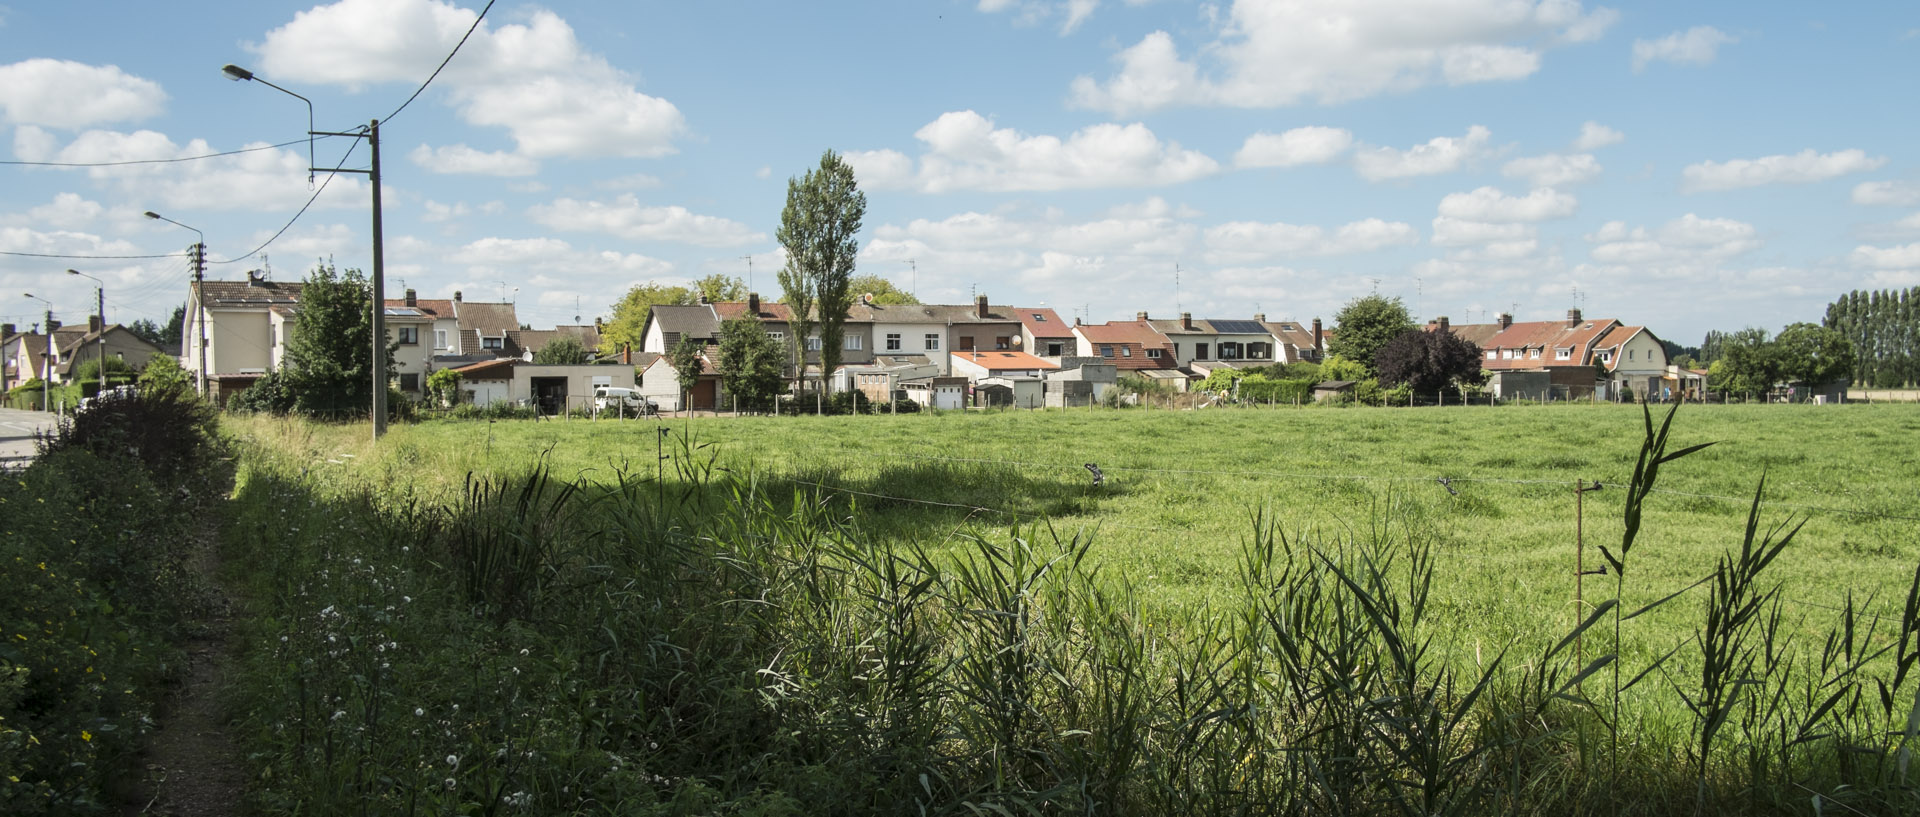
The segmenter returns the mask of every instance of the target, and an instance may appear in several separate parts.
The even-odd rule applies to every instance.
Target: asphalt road
[[[25,467],[35,455],[35,434],[54,427],[55,415],[45,412],[0,408],[0,469],[16,469]]]

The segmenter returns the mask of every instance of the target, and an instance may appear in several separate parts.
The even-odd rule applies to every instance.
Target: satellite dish
[[[1015,349],[1019,348],[1022,344],[1022,338],[1019,336],[1014,336],[1011,340],[1011,344]]]

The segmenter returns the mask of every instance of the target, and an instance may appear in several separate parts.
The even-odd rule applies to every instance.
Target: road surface
[[[55,415],[45,412],[0,408],[0,469],[13,470],[26,467],[36,453],[35,434],[52,429],[55,423]]]

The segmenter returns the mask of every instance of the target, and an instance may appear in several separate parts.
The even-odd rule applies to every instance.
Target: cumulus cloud
[[[1574,148],[1579,151],[1590,151],[1622,142],[1625,138],[1624,134],[1619,131],[1593,121],[1588,121],[1582,124],[1581,132],[1574,142]]]
[[[1509,196],[1492,187],[1480,187],[1470,192],[1450,194],[1443,198],[1438,207],[1439,215],[1461,220],[1494,223],[1535,222],[1569,217],[1576,211],[1578,202],[1574,196],[1548,188],[1536,189],[1524,196]]]
[[[1633,69],[1637,72],[1644,70],[1648,64],[1658,61],[1702,65],[1710,63],[1715,59],[1719,46],[1738,42],[1737,38],[1722,32],[1710,26],[1697,26],[1682,32],[1676,32],[1658,40],[1637,39],[1632,46]]]
[[[1524,179],[1536,187],[1556,187],[1588,181],[1598,176],[1603,168],[1591,153],[1573,154],[1548,154],[1539,156],[1516,158],[1503,165],[1502,174],[1510,178]]]
[[[1167,31],[1155,31],[1114,56],[1119,69],[1104,81],[1081,75],[1071,85],[1072,101],[1079,106],[1124,114],[1179,104],[1242,107],[1273,107],[1311,101],[1335,103],[1442,83],[1451,85],[1523,79],[1539,70],[1545,48],[1598,38],[1618,17],[1611,9],[1585,10],[1577,0],[1460,0],[1442,5],[1409,0],[1236,0],[1224,18],[1215,20],[1214,39],[1195,50],[1209,61],[1204,71],[1198,60],[1184,59]]]
[[[434,173],[451,174],[468,174],[502,176],[526,176],[536,174],[540,166],[537,161],[522,155],[497,151],[489,152],[477,150],[464,144],[447,145],[435,148],[422,144],[410,153],[410,160]]]
[[[1865,245],[1858,246],[1851,254],[1850,259],[1855,266],[1882,270],[1911,269],[1920,268],[1920,242],[1903,245],[1884,247]]]
[[[269,147],[263,143],[248,143],[249,152],[184,163],[127,165],[64,170],[60,172],[78,173],[151,206],[181,209],[235,210],[296,210],[315,194],[308,186],[309,164],[307,153]],[[21,126],[16,133],[16,152],[22,160],[73,163],[103,163],[202,156],[220,151],[200,139],[177,145],[163,133],[147,130],[129,133],[101,130],[85,130],[64,146],[50,134],[32,126]],[[315,202],[314,208],[365,206],[368,194],[366,182],[349,174],[334,177]]]
[[[1056,19],[1060,21],[1058,30],[1062,36],[1070,34],[1089,18],[1099,5],[1099,0],[1026,0],[1019,2],[1012,0],[978,0],[977,10],[983,13],[997,13],[1012,10],[1016,25],[1035,25]],[[1136,3],[1140,0],[1128,0]]]
[[[161,114],[167,96],[158,83],[125,73],[116,66],[95,66],[73,61],[37,58],[0,66],[0,120],[12,124],[74,129],[115,122],[137,121]]]
[[[1642,227],[1630,228],[1622,221],[1609,222],[1585,238],[1594,245],[1590,255],[1597,261],[1616,264],[1659,263],[1721,259],[1749,252],[1762,244],[1755,226],[1737,220],[1720,218],[1702,218],[1690,213],[1652,231]]]
[[[555,230],[599,232],[631,240],[679,242],[711,247],[728,247],[765,241],[767,237],[738,222],[725,218],[695,214],[680,206],[643,206],[634,195],[626,194],[608,202],[563,198],[529,209],[529,218]]]
[[[1442,215],[1435,218],[1432,223],[1432,244],[1439,246],[1458,247],[1496,243],[1528,241],[1535,237],[1536,231],[1530,224],[1513,222],[1501,223],[1464,219]]]
[[[1751,159],[1736,159],[1723,162],[1706,161],[1686,166],[1682,172],[1682,189],[1691,192],[1738,189],[1776,183],[1811,183],[1847,174],[1874,170],[1886,164],[1886,157],[1868,157],[1863,150],[1851,149],[1824,154],[1808,149],[1792,155],[1774,155]]]
[[[1872,206],[1909,206],[1920,204],[1920,183],[1907,181],[1892,180],[1886,181],[1863,182],[1855,186],[1850,199],[1856,204]]]
[[[859,151],[844,154],[863,186],[880,189],[909,189],[935,193],[957,190],[1039,191],[1176,184],[1216,173],[1220,166],[1212,158],[1161,140],[1142,124],[1100,124],[1078,130],[1064,140],[1050,135],[1029,135],[1010,128],[995,128],[993,121],[970,110],[946,113],[914,133],[926,147],[917,162],[897,150]]]
[[[1260,132],[1249,136],[1235,156],[1235,165],[1244,168],[1267,167],[1288,167],[1300,165],[1329,163],[1345,154],[1353,143],[1352,133],[1344,129],[1316,126],[1307,126],[1288,130],[1278,134]]]
[[[1452,172],[1485,154],[1491,135],[1487,128],[1474,124],[1463,137],[1438,137],[1405,150],[1383,147],[1362,146],[1354,153],[1354,166],[1359,175],[1370,181],[1375,181]]]
[[[1285,223],[1229,222],[1206,230],[1207,261],[1216,264],[1246,263],[1279,257],[1322,256],[1370,252],[1388,247],[1414,244],[1418,239],[1417,232],[1409,224],[1372,218],[1346,224],[1330,230],[1317,225],[1298,225]]]
[[[535,9],[524,23],[495,26],[483,22],[437,82],[468,124],[503,127],[515,140],[518,153],[528,157],[655,157],[674,153],[673,141],[687,129],[682,114],[672,103],[637,91],[636,78],[583,47],[566,21],[549,10]],[[416,83],[428,76],[473,24],[477,12],[441,0],[344,0],[297,13],[292,21],[267,33],[264,42],[247,46],[261,57],[262,74],[357,88],[387,82]]]
[[[524,280],[539,290],[563,287],[581,287],[583,283],[658,278],[671,275],[675,267],[669,262],[639,254],[577,249],[564,240],[549,238],[516,239],[489,237],[473,241],[447,254],[447,260],[464,266],[464,274],[481,283],[468,288],[481,291],[491,291],[487,285],[498,280]]]

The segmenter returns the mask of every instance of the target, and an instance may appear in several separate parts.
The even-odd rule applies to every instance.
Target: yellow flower
[[[82,729],[81,736],[84,741],[90,742],[92,737],[91,732]]]

